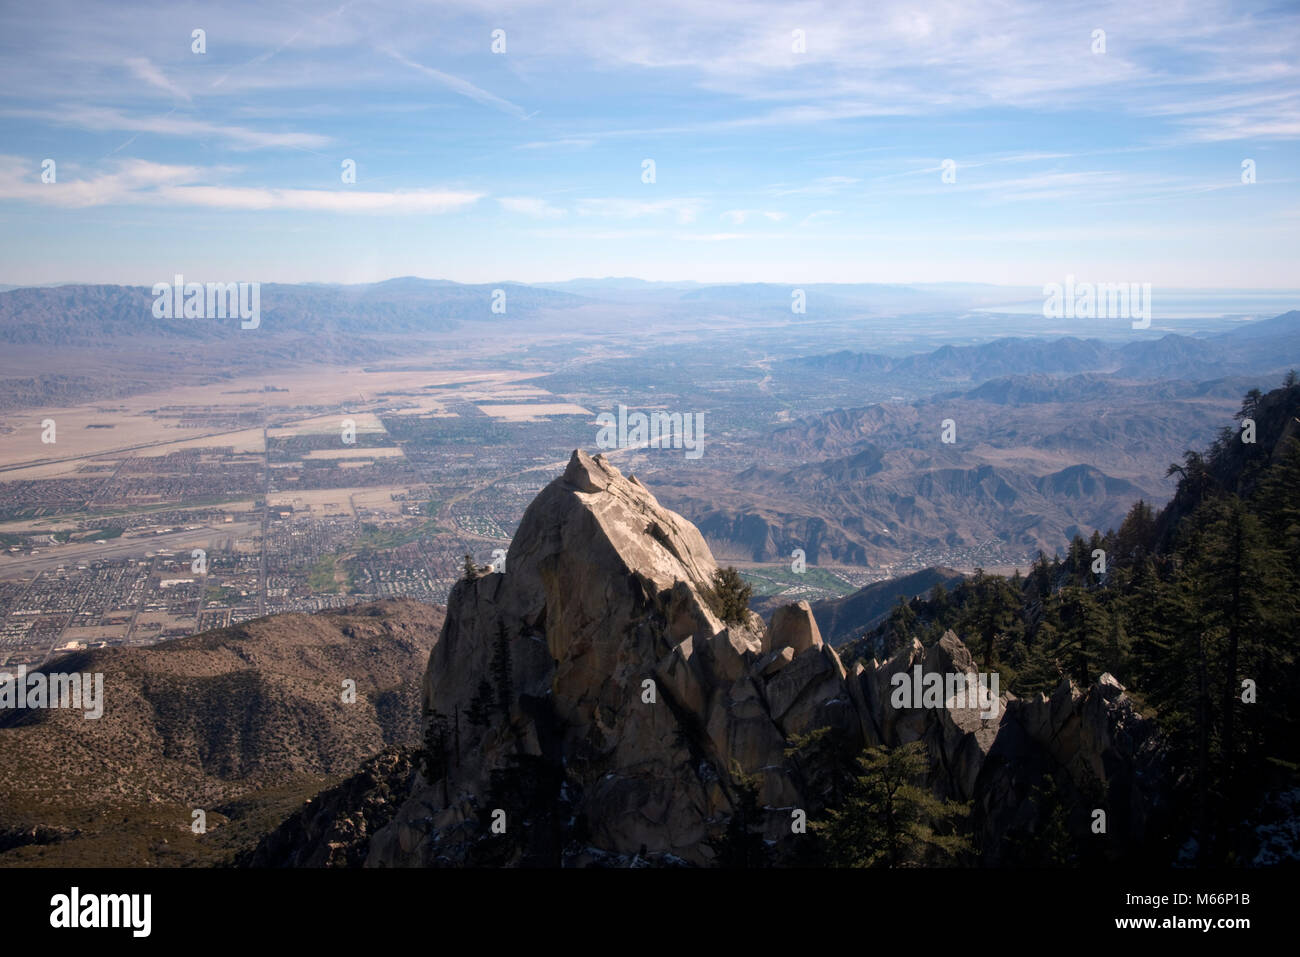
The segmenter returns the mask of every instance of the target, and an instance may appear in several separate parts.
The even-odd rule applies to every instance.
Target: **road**
[[[242,523],[215,527],[209,526],[154,535],[146,537],[114,539],[103,545],[48,546],[35,556],[12,557],[0,554],[0,579],[26,578],[42,571],[49,571],[61,566],[88,564],[92,561],[127,558],[144,558],[147,552],[156,552],[161,549],[176,550],[193,547],[203,547],[214,534],[231,535],[252,527]]]

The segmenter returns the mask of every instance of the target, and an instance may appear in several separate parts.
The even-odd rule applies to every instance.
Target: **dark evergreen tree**
[[[1109,557],[1111,562],[1122,567],[1131,566],[1145,559],[1150,553],[1154,545],[1156,533],[1154,513],[1150,505],[1139,499],[1129,510],[1119,529],[1113,555]]]
[[[712,603],[714,611],[724,623],[733,624],[741,623],[745,620],[752,593],[752,587],[745,583],[735,568],[730,566],[715,571],[712,583]]]
[[[756,777],[739,773],[739,769],[733,769],[733,808],[722,837],[709,839],[706,843],[714,853],[714,867],[746,869],[771,867],[771,850],[763,837],[763,810],[759,802],[759,785]]]
[[[816,797],[819,803],[827,807],[838,808],[854,785],[857,772],[857,757],[861,750],[861,737],[828,725],[804,735],[792,737],[785,753],[799,771],[805,784],[805,793]]]
[[[423,770],[426,781],[432,784],[442,780],[444,804],[449,804],[448,785],[447,780],[449,769],[450,725],[446,716],[433,709],[425,709],[425,725],[422,754]]]
[[[858,759],[860,774],[842,809],[829,811],[826,819],[813,825],[825,841],[833,867],[900,867],[955,864],[962,860],[970,848],[969,840],[961,831],[970,810],[964,805],[938,799],[921,783],[928,766],[924,743],[915,742],[893,749],[871,748]]]
[[[513,669],[509,641],[504,622],[499,621],[493,656],[490,667],[495,685],[497,706],[501,714],[508,718],[514,701],[513,680]]]
[[[477,727],[485,727],[490,723],[492,710],[495,702],[493,689],[486,678],[481,678],[476,690],[465,713],[470,725]]]
[[[1069,810],[1062,799],[1059,789],[1051,774],[1046,774],[1031,790],[1029,800],[1035,812],[1032,825],[1026,829],[1010,831],[1003,836],[1005,861],[1019,867],[1064,867],[1077,863],[1079,842],[1071,833],[1069,827]]]

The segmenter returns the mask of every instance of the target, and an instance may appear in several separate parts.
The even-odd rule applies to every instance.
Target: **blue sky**
[[[711,281],[844,282],[967,281],[1040,285],[1072,274],[1084,281],[1138,281],[1182,288],[1300,287],[1300,6],[1289,4],[798,3],[659,1],[649,4],[246,3],[142,5],[98,2],[5,4],[0,15],[0,283],[168,281],[176,272],[198,281],[372,281],[405,274],[477,282],[611,276]],[[341,182],[343,160],[356,161],[356,184]],[[56,183],[40,181],[45,158],[55,160]],[[193,53],[193,30],[205,30],[206,53]],[[505,53],[492,53],[493,30],[505,30]],[[1256,182],[1241,183],[1245,159],[1255,161]],[[655,183],[642,182],[643,160],[655,161]],[[943,182],[943,160],[954,161],[956,182]],[[1105,53],[1093,53],[1095,30],[1105,30]]]

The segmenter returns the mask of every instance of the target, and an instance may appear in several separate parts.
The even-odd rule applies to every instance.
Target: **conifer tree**
[[[514,701],[513,684],[513,670],[509,642],[504,622],[498,620],[498,627],[491,667],[492,674],[495,684],[497,705],[500,712],[508,718]]]
[[[735,568],[731,566],[715,570],[712,585],[713,610],[726,624],[739,624],[745,620],[752,592],[751,586],[745,583]]]
[[[481,678],[474,694],[466,711],[466,718],[472,726],[483,727],[489,724],[495,699],[492,687],[486,678]]]
[[[1140,498],[1129,510],[1118,531],[1114,555],[1109,557],[1117,565],[1130,566],[1141,561],[1149,554],[1155,540],[1155,519],[1151,506]]]
[[[1101,663],[1104,649],[1103,638],[1108,624],[1095,597],[1087,590],[1072,585],[1062,589],[1058,597],[1061,626],[1060,642],[1057,649],[1067,673],[1083,688],[1089,685],[1102,673]]]
[[[424,714],[426,723],[423,740],[422,760],[425,779],[431,784],[442,779],[444,803],[449,803],[447,778],[449,768],[448,757],[450,741],[450,726],[447,718],[436,710],[426,708]]]
[[[759,802],[759,785],[757,777],[740,773],[739,768],[733,766],[734,791],[733,808],[722,836],[705,842],[714,851],[714,866],[725,868],[763,868],[771,866],[771,853],[763,836],[762,826],[763,810]]]
[[[844,867],[900,867],[955,864],[970,850],[969,840],[959,831],[969,812],[968,806],[938,799],[920,783],[928,767],[924,743],[914,742],[892,749],[877,747],[865,751],[858,760],[859,775],[842,809],[829,811],[826,819],[812,825],[825,840],[832,865]]]

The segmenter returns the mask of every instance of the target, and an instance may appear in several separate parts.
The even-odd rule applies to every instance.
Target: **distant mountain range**
[[[961,315],[970,335],[997,325],[998,319],[967,312],[1022,302],[1030,290],[977,284],[739,284],[655,283],[632,279],[588,279],[536,284],[505,282],[470,284],[403,276],[367,285],[263,283],[260,288],[263,339],[276,336],[310,336],[327,342],[338,337],[381,337],[444,332],[466,322],[525,320],[591,306],[629,305],[668,308],[682,314],[716,315],[720,309],[740,315],[797,322],[909,315]],[[897,377],[924,376],[967,381],[1007,374],[1101,372],[1134,375],[1180,376],[1216,357],[1247,366],[1269,355],[1269,345],[1279,341],[1295,352],[1297,312],[1251,322],[1222,335],[1201,339],[1179,335],[1116,346],[1093,339],[1005,338],[975,346],[947,346],[927,354],[899,357],[847,351],[790,360],[790,368],[843,376],[873,373]],[[15,344],[89,345],[160,337],[198,342],[213,341],[229,333],[221,323],[153,318],[153,294],[148,286],[73,284],[0,288],[0,342]],[[230,276],[186,276],[186,282],[235,281]],[[803,293],[805,312],[791,310],[794,288]],[[504,292],[504,312],[493,309],[496,292]]]
[[[727,560],[768,562],[782,560],[795,548],[803,548],[810,562],[872,566],[919,558],[927,564],[965,563],[964,554],[991,541],[1007,558],[1051,551],[1077,533],[1116,527],[1134,499],[1161,503],[1173,489],[1164,469],[1188,448],[1208,441],[1250,388],[1273,385],[1272,376],[1241,376],[1202,381],[1137,382],[1095,373],[1056,377],[1039,374],[1000,377],[970,389],[915,400],[833,410],[772,429],[751,446],[763,449],[757,464],[726,475],[686,469],[655,476],[663,501],[695,521],[716,555]],[[941,423],[954,422],[955,442],[942,442]]]
[[[1201,338],[1174,334],[1117,345],[1099,340],[1068,337],[1049,339],[1018,337],[1004,338],[977,345],[958,346],[946,345],[930,352],[902,357],[847,351],[793,358],[779,365],[789,375],[817,374],[848,378],[870,375],[879,379],[926,380],[978,383],[997,377],[1032,374],[1038,375],[1103,374],[1125,379],[1217,378],[1231,373],[1275,371],[1300,362],[1300,311],[1294,310],[1272,318],[1245,323],[1227,332]]]
[[[355,348],[357,335],[394,336],[452,330],[462,321],[527,319],[542,310],[574,308],[586,300],[573,294],[517,284],[471,285],[416,279],[396,279],[362,286],[264,284],[260,287],[261,343],[269,336],[302,335],[324,340],[348,336]],[[19,288],[0,293],[0,342],[15,344],[72,345],[163,337],[201,342],[221,340],[239,325],[237,319],[190,320],[154,318],[154,297],[149,287],[91,285]],[[492,312],[494,290],[504,292],[504,312]],[[186,281],[199,281],[200,277],[186,277]]]

